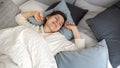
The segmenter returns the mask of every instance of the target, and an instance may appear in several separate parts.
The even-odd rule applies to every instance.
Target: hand
[[[77,26],[72,22],[67,22],[65,25],[65,27],[71,30],[75,39],[81,38],[79,31],[77,28]]]
[[[77,28],[75,24],[72,22],[67,22],[65,25],[65,27],[71,30],[73,30]]]
[[[39,21],[43,21],[43,14],[41,12],[37,11],[36,10],[34,16],[36,20],[36,21],[41,22]]]

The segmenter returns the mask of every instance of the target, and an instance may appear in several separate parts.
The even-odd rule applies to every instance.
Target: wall
[[[104,7],[108,7],[117,2],[120,1],[120,0],[84,0],[90,3],[95,5]]]
[[[15,4],[19,6],[20,5],[25,2],[29,0],[12,0]]]

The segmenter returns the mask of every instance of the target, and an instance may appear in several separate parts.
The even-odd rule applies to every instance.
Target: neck
[[[43,28],[44,32],[47,33],[51,33],[49,28],[45,25]]]

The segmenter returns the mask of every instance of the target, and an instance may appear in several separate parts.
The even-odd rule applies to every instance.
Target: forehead
[[[64,20],[64,17],[62,15],[58,14],[54,15],[56,16],[60,19]]]

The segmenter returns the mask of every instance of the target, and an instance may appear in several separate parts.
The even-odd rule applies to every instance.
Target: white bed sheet
[[[43,36],[33,30],[29,28],[27,28],[23,26],[16,26],[18,27],[3,29],[4,30],[0,30],[0,68],[57,68],[56,62],[52,53],[51,52],[51,51],[47,43],[44,39]]]

